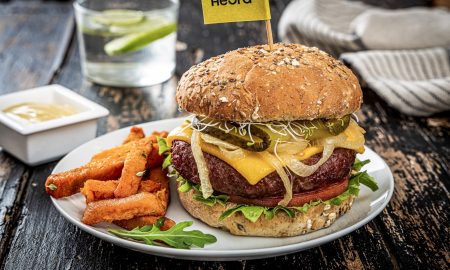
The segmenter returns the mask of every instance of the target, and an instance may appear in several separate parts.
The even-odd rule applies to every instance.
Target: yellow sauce
[[[68,116],[75,114],[79,111],[72,106],[65,104],[64,105],[47,103],[24,102],[24,103],[15,104],[3,110],[3,112],[10,116],[14,117],[18,117],[22,119],[26,120],[31,123],[36,123],[43,122]]]

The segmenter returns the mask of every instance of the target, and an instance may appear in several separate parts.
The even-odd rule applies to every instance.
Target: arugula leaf
[[[162,242],[171,247],[183,249],[188,249],[194,246],[203,248],[207,244],[211,244],[217,241],[216,237],[210,234],[205,234],[199,230],[185,231],[184,229],[192,225],[193,221],[185,221],[177,224],[168,230],[162,232],[156,223],[154,226],[148,225],[140,228],[136,228],[130,231],[122,229],[108,229],[109,232],[119,237],[137,240],[149,245],[157,245]]]
[[[160,229],[163,225],[165,221],[165,218],[163,217],[159,217],[161,218],[158,218],[154,225],[155,226]]]
[[[374,178],[367,173],[367,171],[362,171],[364,172],[360,172],[352,177],[352,178],[357,180],[358,182],[359,183],[364,185],[368,187],[373,191],[375,191],[379,188]]]
[[[352,167],[352,171],[353,170],[357,172],[359,172],[363,166],[371,162],[370,161],[369,159],[361,161],[362,160],[356,159]]]
[[[169,146],[167,144],[166,139],[158,136],[156,137],[157,141],[159,147],[158,152],[159,155],[162,155],[170,150]]]

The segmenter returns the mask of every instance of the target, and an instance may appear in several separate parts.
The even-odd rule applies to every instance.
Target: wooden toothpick
[[[265,20],[266,27],[267,39],[269,46],[270,50],[274,49],[273,48],[273,40],[271,24],[270,20]]]

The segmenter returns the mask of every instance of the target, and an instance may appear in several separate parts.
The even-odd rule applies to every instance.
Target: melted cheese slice
[[[245,150],[243,150],[244,154],[242,157],[236,158],[232,158],[228,155],[225,155],[220,148],[214,145],[206,143],[202,141],[201,146],[202,151],[212,155],[222,160],[228,164],[241,174],[251,185],[255,185],[264,177],[275,171],[275,168],[260,157],[257,153]],[[347,129],[338,136],[346,136],[345,141],[342,145],[336,143],[336,147],[352,149],[360,153],[364,152],[364,138],[363,136],[364,130],[352,121]],[[178,140],[186,142],[190,144],[191,141],[192,131],[188,123],[184,123],[172,131],[171,131],[167,138],[168,145],[171,146],[173,141]],[[305,149],[297,155],[299,160],[305,160],[314,155],[323,152],[323,145],[316,145]]]

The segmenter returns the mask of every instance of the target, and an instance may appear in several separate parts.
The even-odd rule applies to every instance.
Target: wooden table
[[[369,89],[364,89],[364,106],[359,114],[362,126],[367,130],[367,144],[385,159],[395,176],[395,193],[387,208],[376,218],[365,226],[346,236],[319,247],[289,255],[252,261],[222,262],[185,261],[142,254],[110,244],[81,231],[64,219],[52,205],[49,197],[44,191],[44,182],[57,162],[34,167],[26,166],[5,152],[0,152],[0,255],[1,267],[7,269],[128,269],[134,268],[183,269],[259,269],[266,267],[281,269],[303,268],[314,269],[338,269],[347,268],[386,269],[393,268],[414,269],[418,268],[442,269],[447,267],[450,260],[449,160],[450,154],[450,124],[448,116],[443,114],[427,118],[417,118],[405,116],[390,108]],[[182,0],[178,40],[187,44],[187,49],[178,52],[176,77],[164,84],[141,89],[121,89],[99,86],[84,80],[80,70],[80,63],[71,4],[52,2],[9,2],[0,4],[0,95],[28,88],[55,83],[59,83],[108,108],[111,112],[110,116],[99,121],[98,135],[134,124],[177,116],[178,112],[174,99],[177,78],[193,64],[214,55],[243,46],[265,42],[263,23],[257,22],[203,26],[199,1]],[[287,1],[272,1],[272,12],[274,29]]]

